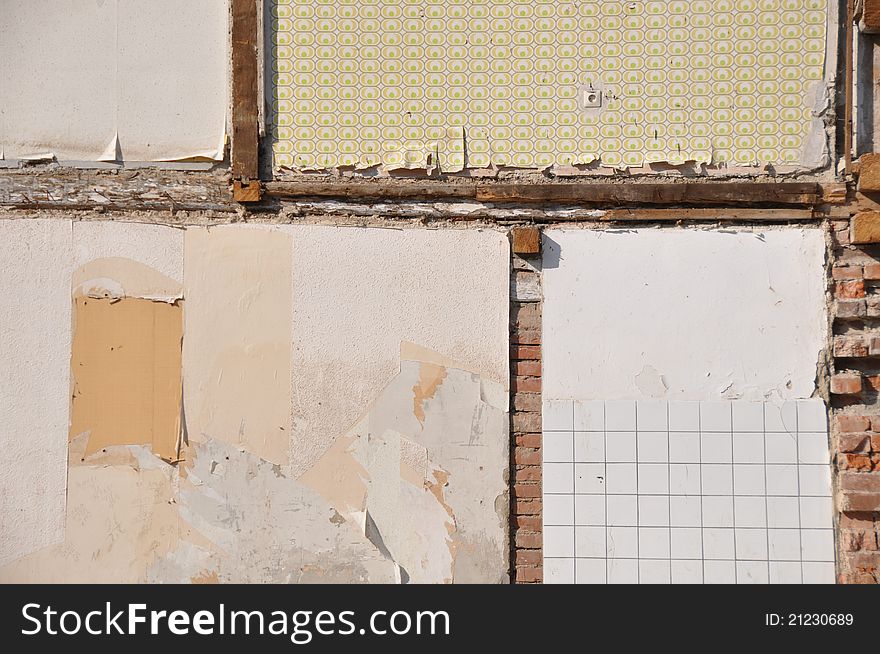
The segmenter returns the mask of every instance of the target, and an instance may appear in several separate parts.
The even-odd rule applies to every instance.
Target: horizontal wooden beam
[[[410,182],[399,180],[365,181],[338,182],[270,182],[265,185],[265,195],[278,198],[331,198],[359,201],[425,201],[449,199],[505,204],[534,203],[613,207],[618,206],[812,206],[822,202],[822,188],[816,182],[750,182],[692,181],[659,183],[631,181],[619,183],[557,183],[535,184],[497,182],[444,181]]]
[[[314,182],[309,181],[297,182],[267,182],[264,186],[264,194],[271,197],[284,198],[328,198],[352,201],[404,201],[461,200],[476,200],[477,187],[473,182],[413,181],[394,180],[391,184],[386,181]]]

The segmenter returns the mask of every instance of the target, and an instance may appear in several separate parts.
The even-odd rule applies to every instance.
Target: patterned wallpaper
[[[815,88],[824,75],[827,0],[683,0],[568,2],[556,0],[272,0],[269,39],[275,166],[306,169],[383,164],[386,169],[438,167],[447,172],[491,166],[539,167],[595,162],[621,168],[660,162],[679,164],[691,161],[741,166],[798,163],[808,129]]]

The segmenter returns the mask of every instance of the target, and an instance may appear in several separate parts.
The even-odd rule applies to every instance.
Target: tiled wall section
[[[834,583],[835,576],[830,467],[825,404],[819,400],[792,401],[779,404],[741,401],[690,402],[545,400],[543,406],[544,450],[544,583]]]

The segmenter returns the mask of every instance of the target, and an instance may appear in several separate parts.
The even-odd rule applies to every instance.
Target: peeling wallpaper
[[[4,0],[0,24],[0,152],[0,160],[56,157],[58,161],[167,161],[193,158],[224,159],[226,145],[228,4],[217,0],[98,0]]]
[[[127,223],[0,220],[4,261],[23,273],[4,278],[4,315],[21,317],[0,324],[0,352],[10,371],[2,375],[0,443],[10,455],[0,465],[0,582],[268,582],[403,583],[502,582],[507,581],[507,304],[509,255],[504,234],[494,230],[405,230],[240,226],[175,228]],[[371,294],[335,292],[349,282],[338,266],[359,273],[366,281],[384,275],[372,312],[365,310]]]
[[[533,168],[594,163],[618,168],[637,167],[656,162],[720,164],[740,166],[809,164],[824,147],[823,111],[827,0],[666,0],[623,2],[562,2],[548,0],[275,0],[270,3],[272,99],[275,166],[305,169],[341,167],[436,168],[449,172],[495,165]]]

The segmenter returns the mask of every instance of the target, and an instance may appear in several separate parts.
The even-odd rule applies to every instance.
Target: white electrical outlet
[[[581,109],[591,109],[600,108],[602,105],[602,91],[588,86],[585,86],[580,88],[581,100]]]

